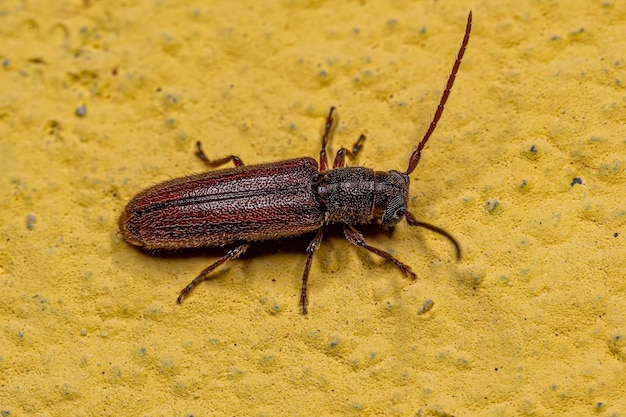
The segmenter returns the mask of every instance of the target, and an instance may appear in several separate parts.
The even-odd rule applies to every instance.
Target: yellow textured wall
[[[397,415],[401,416],[626,415],[626,177],[626,2],[620,1],[304,1],[71,1],[0,2],[0,416]],[[456,54],[470,8],[475,15],[472,38],[444,115],[413,176],[410,209],[418,218],[444,228],[460,240],[465,258],[456,263],[449,243],[434,233],[400,224],[392,235],[367,232],[368,241],[411,265],[418,275],[415,282],[336,235],[328,235],[314,259],[310,281],[310,314],[302,317],[297,305],[306,241],[260,245],[198,287],[181,306],[174,303],[179,290],[225,251],[212,250],[161,257],[142,253],[120,240],[116,221],[131,196],[153,183],[205,169],[193,155],[195,140],[202,140],[209,157],[237,154],[248,164],[318,154],[320,132],[329,106],[337,105],[340,118],[332,148],[351,144],[363,131],[369,137],[357,164],[382,170],[405,169],[409,153],[427,127]],[[435,301],[432,311],[417,314],[426,298]]]

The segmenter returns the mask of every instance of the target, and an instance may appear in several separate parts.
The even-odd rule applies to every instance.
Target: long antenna
[[[447,84],[429,128],[421,141],[410,157],[409,164],[406,173],[408,175],[412,173],[416,167],[421,157],[421,152],[431,135],[433,133],[442,114],[446,103],[449,96],[462,60],[465,51],[469,41],[472,23],[472,14],[471,10],[468,16],[465,34],[450,75],[448,79]]]

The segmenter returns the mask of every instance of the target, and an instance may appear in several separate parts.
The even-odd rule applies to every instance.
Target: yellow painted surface
[[[396,415],[401,416],[626,415],[626,89],[626,1],[457,1],[325,2],[77,1],[0,2],[0,416]],[[179,290],[224,251],[212,250],[162,257],[141,253],[120,240],[116,220],[128,200],[143,188],[162,180],[205,169],[193,155],[195,140],[202,140],[209,157],[237,154],[248,164],[306,155],[316,157],[325,114],[335,104],[340,118],[332,148],[350,145],[363,131],[369,137],[357,164],[382,170],[405,169],[410,151],[427,128],[461,40],[468,10],[475,12],[473,36],[446,111],[412,178],[411,211],[421,220],[443,227],[460,240],[465,258],[455,263],[449,243],[434,233],[400,224],[392,235],[367,232],[368,241],[411,265],[419,277],[415,282],[336,235],[327,237],[314,259],[309,286],[310,314],[303,318],[297,305],[306,241],[262,245],[240,260],[231,262],[193,292],[181,307],[174,302]],[[417,314],[427,298],[435,302],[431,311]]]

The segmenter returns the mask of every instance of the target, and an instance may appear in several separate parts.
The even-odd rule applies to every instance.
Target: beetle
[[[340,148],[330,170],[326,149],[333,125],[335,108],[331,106],[324,128],[318,166],[314,158],[306,157],[246,166],[239,157],[232,155],[212,161],[203,152],[200,142],[196,143],[196,153],[209,167],[217,167],[232,161],[236,167],[211,171],[170,180],[148,188],[131,199],[119,219],[119,228],[124,241],[147,250],[234,246],[228,253],[206,268],[181,291],[176,302],[180,304],[198,283],[206,279],[213,270],[245,253],[252,243],[313,233],[314,235],[306,250],[307,254],[300,293],[300,305],[303,314],[307,314],[307,283],[313,255],[322,242],[324,226],[337,223],[343,224],[343,232],[348,241],[381,257],[412,277],[417,277],[410,267],[383,250],[368,245],[354,225],[375,224],[384,229],[391,229],[404,218],[410,226],[420,226],[438,233],[450,240],[455,247],[457,258],[461,258],[461,249],[456,240],[444,230],[418,220],[407,210],[410,184],[409,176],[417,166],[424,148],[441,117],[469,41],[472,23],[471,11],[467,19],[465,34],[435,114],[424,136],[410,156],[406,171],[391,170],[387,172],[375,171],[369,168],[344,165],[346,156],[356,156],[366,137],[361,135],[351,150]]]

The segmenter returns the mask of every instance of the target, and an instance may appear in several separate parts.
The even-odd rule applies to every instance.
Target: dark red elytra
[[[326,121],[318,165],[314,159],[307,157],[269,163],[245,166],[239,157],[232,155],[212,162],[207,158],[198,141],[196,154],[209,166],[214,168],[232,161],[236,167],[207,172],[167,181],[144,190],[129,202],[119,220],[119,228],[124,239],[129,243],[149,250],[231,246],[232,250],[204,270],[179,293],[178,304],[200,282],[219,266],[242,255],[255,242],[291,237],[310,233],[314,235],[306,250],[307,256],[302,279],[300,302],[303,314],[307,313],[307,283],[313,255],[322,242],[324,226],[336,223],[343,224],[344,234],[348,241],[377,255],[398,267],[402,272],[415,278],[415,273],[406,265],[387,252],[368,245],[354,225],[376,224],[385,229],[390,229],[404,218],[409,225],[423,227],[445,236],[455,246],[457,258],[461,256],[460,247],[454,238],[444,230],[417,220],[407,209],[409,194],[409,176],[417,166],[423,149],[436,127],[448,98],[470,37],[472,18],[471,11],[468,16],[465,34],[443,94],[428,130],[410,157],[407,170],[382,172],[362,167],[345,167],[345,155],[356,156],[366,137],[361,135],[351,151],[343,148],[338,151],[330,170],[326,150],[333,122],[334,107],[330,109]]]

